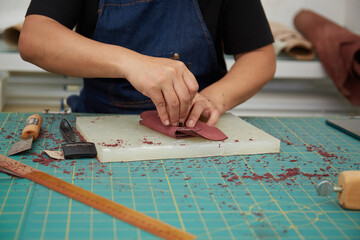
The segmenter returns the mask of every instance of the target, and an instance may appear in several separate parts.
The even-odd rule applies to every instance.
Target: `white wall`
[[[27,8],[31,0],[0,0],[0,33],[5,29],[12,26],[17,24],[23,21],[24,19]]]
[[[360,0],[347,0],[346,11],[345,18],[346,26],[358,34],[360,34]]]
[[[265,11],[269,20],[280,22],[290,27],[293,27],[293,18],[298,11],[303,8],[307,8],[315,11],[327,17],[340,24],[348,27],[352,30],[360,34],[360,0],[262,0]],[[31,0],[0,0],[0,32],[6,28],[16,24],[23,20],[27,8]]]
[[[353,30],[360,31],[360,0],[262,0],[263,5],[267,16],[270,21],[276,21],[282,23],[287,26],[293,27],[293,19],[298,11],[302,9],[309,9],[314,11],[332,20],[341,25],[346,26]]]

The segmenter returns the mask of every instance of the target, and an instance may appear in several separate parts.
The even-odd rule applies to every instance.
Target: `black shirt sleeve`
[[[269,44],[273,42],[273,37],[260,0],[226,0],[223,8],[221,24],[221,33],[224,46],[224,52],[227,54],[237,54],[253,50]]]
[[[264,46],[273,42],[273,37],[260,0],[198,0],[203,15],[214,42],[218,50],[223,51],[219,48],[223,44],[225,54],[236,54],[250,51]],[[35,14],[43,15],[51,18],[71,29],[77,25],[77,32],[87,37],[91,37],[95,28],[97,20],[97,11],[99,0],[32,0],[29,7],[26,15]]]
[[[83,36],[91,38],[93,34],[97,21],[98,16],[97,13],[99,2],[99,0],[32,0],[28,9],[26,15],[36,14],[46,16],[53,19],[57,21],[61,24],[72,30],[76,25],[76,31]]]
[[[27,11],[26,15],[36,14],[46,16],[55,20],[62,24],[72,30],[78,22],[82,7],[84,3],[84,0],[60,0],[62,1],[56,0],[32,0]]]
[[[214,42],[219,66],[220,75],[224,75],[226,71],[225,62],[223,56],[223,52],[232,55],[251,51],[269,44],[273,42],[273,37],[260,0],[198,0],[199,5],[204,19]],[[29,7],[26,15],[37,14],[49,17],[57,21],[72,30],[76,25],[76,31],[83,36],[91,38],[95,29],[98,17],[97,13],[99,0],[32,0]]]

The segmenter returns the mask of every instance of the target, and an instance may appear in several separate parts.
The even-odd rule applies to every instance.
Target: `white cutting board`
[[[194,137],[177,140],[159,133],[139,124],[140,115],[113,115],[85,117],[76,117],[76,126],[81,135],[89,142],[94,142],[96,146],[100,162],[110,162],[127,161],[183,158],[213,156],[224,156],[244,154],[277,153],[280,151],[280,140],[275,138],[245,121],[228,112],[220,117],[216,127],[223,131],[229,137],[224,141],[211,141],[198,137]]]

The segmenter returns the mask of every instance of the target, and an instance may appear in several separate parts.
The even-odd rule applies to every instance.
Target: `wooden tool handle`
[[[345,171],[340,174],[338,181],[338,186],[342,188],[342,191],[338,193],[338,198],[339,204],[343,207],[347,209],[358,210],[360,210],[360,171]]]
[[[35,115],[32,115],[27,118],[25,126],[22,133],[21,138],[24,139],[32,135],[33,136],[33,140],[35,140],[38,138],[40,130],[43,120],[41,116],[37,114],[33,114]]]

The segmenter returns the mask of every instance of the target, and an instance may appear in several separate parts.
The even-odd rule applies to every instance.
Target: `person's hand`
[[[185,121],[193,100],[198,90],[198,84],[194,76],[182,62],[170,59],[151,57],[142,55],[137,57],[137,62],[131,66],[126,77],[131,84],[140,92],[151,99],[155,105],[160,118],[163,124],[176,126],[180,123],[184,123]]]
[[[192,107],[190,112],[189,113],[188,118],[186,122],[186,126],[190,127],[194,127],[196,123],[199,119],[206,121],[207,125],[212,126],[214,126],[217,122],[220,116],[220,112],[214,104],[204,95],[200,93],[197,93],[193,101]]]

